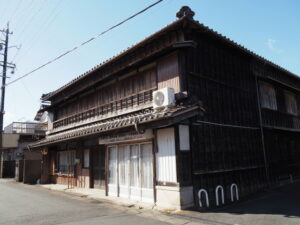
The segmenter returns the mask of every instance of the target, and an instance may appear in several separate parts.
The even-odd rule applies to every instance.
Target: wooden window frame
[[[74,166],[76,165],[76,151],[74,150],[67,150],[65,151],[61,151],[57,152],[57,160],[58,160],[56,172],[58,174],[69,174],[68,172],[64,171],[62,173],[61,168],[61,161],[60,156],[61,158],[60,154],[62,153],[69,154],[68,158],[69,157],[70,157],[71,154],[74,154],[74,160],[73,165],[71,164],[71,166]],[[71,174],[74,174],[75,171],[71,171],[70,175]],[[68,161],[70,158],[67,159],[67,160]],[[66,165],[69,166],[70,166],[70,165]]]
[[[88,149],[84,149],[82,153],[82,169],[89,169],[90,167],[91,152],[91,150],[87,148]],[[88,155],[89,158],[88,161],[89,159],[88,166],[85,165],[85,151],[87,151],[89,152]]]
[[[277,101],[276,91],[273,85],[266,82],[261,82],[263,81],[259,82],[260,95],[261,101],[261,107],[264,108],[272,110],[278,110],[278,106]]]
[[[297,116],[299,112],[298,109],[299,111],[298,107],[296,94],[293,93],[289,91],[284,91],[285,107],[287,113],[293,115]],[[291,101],[293,101],[295,105],[295,111],[293,111],[293,107],[291,103]]]

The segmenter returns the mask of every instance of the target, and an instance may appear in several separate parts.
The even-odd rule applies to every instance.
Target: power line
[[[19,8],[21,4],[22,0],[19,0],[19,1],[16,6],[15,9],[10,17],[9,21],[13,20],[12,19],[15,15]]]
[[[24,49],[22,53],[18,58],[16,56],[15,58],[16,62],[18,62],[28,54],[32,48],[38,44],[41,39],[40,38],[41,35],[40,34],[44,33],[50,26],[54,21],[61,11],[61,3],[65,3],[66,1],[67,0],[62,1],[62,0],[58,2],[57,3],[48,16],[37,30],[32,36],[30,41],[28,45],[27,43],[27,48]]]
[[[5,86],[8,86],[18,81],[19,80],[24,78],[39,70],[52,63],[67,55],[72,52],[94,40],[98,38],[108,32],[119,26],[128,21],[141,14],[158,4],[164,0],[159,0],[157,1],[138,12],[134,14],[120,22],[103,31],[95,36],[85,41],[79,45],[65,52],[51,60],[42,65],[27,73],[12,81],[7,83]]]
[[[35,17],[41,13],[42,9],[45,5],[48,2],[45,0],[39,5],[37,5],[37,8],[32,8],[32,12],[30,14],[31,16],[27,18],[29,19],[22,24],[22,28],[19,33],[19,37],[22,37],[23,34],[27,32],[26,31],[28,32],[29,28],[30,28],[31,24]],[[15,40],[17,41],[15,42],[20,42],[20,38]]]
[[[25,3],[25,5],[21,5],[20,12],[17,13],[14,17],[14,18],[9,19],[12,21],[10,21],[13,25],[15,27],[20,27],[22,28],[24,23],[27,21],[28,17],[27,15],[31,15],[31,11],[34,7],[34,0],[30,0],[32,1]]]

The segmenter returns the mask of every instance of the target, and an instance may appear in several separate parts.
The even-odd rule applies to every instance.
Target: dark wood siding
[[[300,150],[299,152],[300,146],[300,133],[296,132],[291,132],[279,130],[265,129],[264,131],[266,143],[267,153],[270,170],[270,175],[272,183],[279,183],[283,181],[283,180],[298,179],[300,178]]]
[[[262,108],[262,120],[264,126],[271,127],[287,129],[293,129],[295,130],[300,129],[300,119],[299,108],[300,104],[299,97],[300,96],[298,91],[289,88],[279,84],[275,82],[263,80],[266,82],[270,83],[274,87],[276,94],[277,109],[275,110],[270,109]],[[287,111],[287,108],[285,96],[285,91],[288,91],[293,94],[296,98],[296,102],[298,106],[298,113],[296,114],[292,114]]]
[[[198,48],[189,51],[187,62],[188,66],[188,89],[189,95],[193,98],[201,100],[204,104],[207,111],[204,116],[203,120],[218,123],[226,123],[245,126],[258,126],[259,122],[258,117],[256,91],[255,79],[251,72],[249,61],[247,57],[239,54],[231,49],[220,46],[210,40],[196,36],[198,43]]]
[[[186,38],[193,40],[198,44],[196,48],[185,49],[185,57],[186,83],[190,102],[202,101],[206,111],[203,117],[197,117],[190,121],[191,131],[192,168],[195,197],[199,189],[203,188],[208,191],[211,204],[215,206],[215,189],[219,184],[224,187],[226,202],[229,203],[230,193],[229,185],[235,182],[238,186],[242,197],[267,187],[269,177],[272,184],[279,184],[281,179],[292,179],[299,176],[299,155],[296,149],[299,148],[299,142],[300,116],[287,112],[284,94],[286,90],[295,95],[299,109],[299,92],[300,84],[299,80],[267,65],[258,62],[258,60],[202,32],[190,31],[186,33]],[[258,98],[256,76],[258,80],[272,84],[276,92],[277,110],[261,108]],[[259,115],[261,111],[261,124]]]
[[[188,93],[192,102],[201,100],[206,111],[203,117],[198,117],[191,121],[191,130],[192,168],[195,197],[199,189],[203,188],[208,191],[211,205],[215,206],[215,188],[219,185],[223,186],[225,193],[226,202],[230,202],[230,184],[235,183],[238,185],[241,197],[262,189],[266,186],[266,174],[260,127],[255,77],[253,75],[251,67],[251,58],[227,46],[221,44],[209,37],[202,34],[193,33],[193,35],[189,34],[190,38],[196,41],[198,44],[197,48],[191,48],[186,52],[187,84]]]

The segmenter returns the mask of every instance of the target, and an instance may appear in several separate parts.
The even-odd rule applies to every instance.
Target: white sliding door
[[[140,159],[139,149],[139,145],[130,145],[130,199],[139,201],[141,200],[141,196],[140,191],[141,193],[140,184],[140,167],[139,163]]]
[[[153,165],[152,148],[152,144],[150,143],[145,143],[147,144],[142,144],[140,145],[141,163],[141,190],[141,201],[146,202],[153,202]]]
[[[153,164],[152,143],[144,143],[140,144],[121,145],[113,146],[108,146],[109,154],[109,196],[117,196],[133,200],[147,202],[154,202],[153,181]]]
[[[130,159],[130,146],[126,145],[123,145],[118,147],[119,163],[119,196],[121,197],[128,198],[129,196],[130,175],[130,163],[129,165]]]

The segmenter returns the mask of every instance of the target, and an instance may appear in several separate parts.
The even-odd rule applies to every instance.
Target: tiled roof
[[[32,148],[44,146],[63,141],[91,135],[103,133],[123,128],[129,127],[133,127],[137,124],[139,125],[156,121],[174,118],[178,117],[178,116],[193,112],[195,113],[189,115],[192,116],[200,113],[201,108],[200,106],[196,106],[184,107],[178,106],[165,111],[158,111],[156,112],[152,109],[144,110],[137,113],[132,113],[127,115],[121,116],[84,126],[67,131],[47,136],[46,138],[32,144],[29,146]]]
[[[160,34],[174,28],[185,21],[193,24],[200,29],[205,29],[209,33],[230,45],[236,47],[242,51],[255,57],[259,60],[265,62],[278,69],[294,77],[299,79],[299,76],[270,61],[248,49],[225,36],[197,21],[188,18],[184,16],[181,18],[168,25],[136,44],[129,47],[115,56],[106,60],[74,79],[70,82],[58,89],[54,91],[47,94],[43,99],[45,100],[50,98],[73,84],[78,82],[90,74],[94,72],[104,66],[119,58],[133,50],[138,47],[150,41],[155,38]]]

